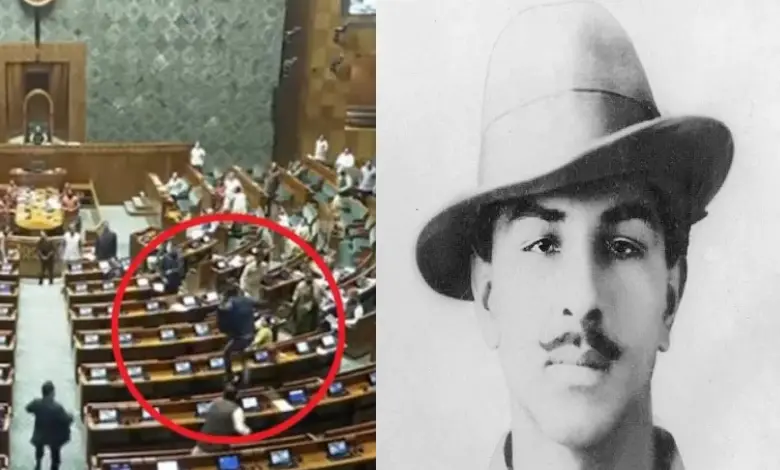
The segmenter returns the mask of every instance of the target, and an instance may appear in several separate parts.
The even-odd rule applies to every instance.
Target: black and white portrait
[[[393,205],[381,209],[396,242],[380,251],[380,275],[395,280],[379,297],[392,313],[380,321],[380,348],[387,381],[380,407],[382,462],[390,468],[517,470],[528,469],[585,470],[780,469],[780,360],[773,332],[778,330],[780,255],[772,248],[780,237],[780,211],[775,204],[780,148],[780,37],[772,32],[780,17],[780,5],[719,0],[705,4],[694,0],[514,2],[454,0],[428,3],[386,2],[379,41],[387,44],[380,69],[381,148],[393,179]]]

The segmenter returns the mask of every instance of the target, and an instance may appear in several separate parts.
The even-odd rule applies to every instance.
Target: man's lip
[[[547,366],[552,365],[566,365],[583,367],[598,370],[604,371],[609,369],[613,362],[597,351],[592,348],[577,356],[572,355],[568,356],[551,356],[546,363]]]

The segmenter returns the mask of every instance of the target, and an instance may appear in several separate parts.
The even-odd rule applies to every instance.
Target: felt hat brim
[[[649,182],[666,195],[687,203],[689,222],[694,223],[704,217],[706,207],[723,185],[733,160],[734,146],[731,131],[721,122],[712,118],[693,116],[678,117],[661,117],[630,126],[596,141],[565,165],[537,178],[499,187],[482,187],[477,192],[442,210],[425,225],[418,238],[416,248],[416,259],[419,270],[426,283],[439,294],[462,300],[473,300],[471,284],[472,244],[474,230],[480,206],[532,196],[539,196],[555,190],[612,177],[635,174]]]

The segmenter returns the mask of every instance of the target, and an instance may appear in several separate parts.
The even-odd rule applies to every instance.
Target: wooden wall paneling
[[[0,95],[0,139],[4,142],[13,136],[8,135],[7,115],[6,80],[5,72],[7,64],[14,63],[57,62],[67,64],[68,72],[68,87],[69,121],[68,140],[82,142],[86,141],[86,44],[82,42],[59,42],[55,43],[41,43],[38,49],[31,43],[6,43],[0,44]]]
[[[345,37],[346,47],[356,53],[350,66],[347,102],[348,106],[376,106],[376,29],[369,27],[356,27]]]
[[[273,159],[283,166],[297,158],[300,135],[300,126],[299,111],[302,103],[305,99],[304,88],[307,76],[307,51],[309,31],[308,25],[313,2],[309,0],[287,0],[284,27],[285,32],[296,30],[298,31],[283,43],[281,59],[283,67],[285,61],[295,59],[295,63],[290,67],[286,76],[280,75],[279,84],[276,91],[274,117],[275,135]]]
[[[333,159],[344,147],[349,147],[360,161],[375,157],[376,145],[375,132],[362,129],[356,131],[346,127],[347,106],[354,105],[376,108],[376,30],[374,24],[351,24],[343,36],[341,45],[333,42],[334,30],[349,21],[342,16],[341,0],[324,0],[312,3],[308,38],[307,71],[309,75],[303,90],[305,97],[300,113],[300,131],[298,158],[313,152],[314,143],[320,134],[325,134],[330,144],[330,155]],[[347,58],[336,76],[329,70],[332,62],[342,54]]]
[[[305,98],[301,115],[302,128],[297,157],[312,153],[316,139],[322,133],[329,139],[331,153],[335,155],[343,149],[345,142],[344,122],[346,115],[346,97],[349,86],[329,71],[331,63],[342,52],[341,47],[333,42],[334,30],[343,24],[344,20],[341,15],[341,0],[323,0],[312,3],[311,21],[309,25],[310,31],[308,39],[308,79],[304,88]]]
[[[92,180],[100,199],[101,203],[113,205],[122,203],[138,193],[144,186],[147,173],[156,173],[162,178],[166,179],[175,171],[183,174],[188,164],[190,145],[177,143],[129,143],[107,144],[86,144],[75,146],[42,146],[0,145],[0,180],[7,181],[11,168],[27,168],[32,161],[42,161],[46,168],[64,168],[68,173],[67,179],[72,182],[86,182]]]
[[[355,156],[356,166],[360,167],[367,161],[375,158],[376,152],[376,129],[348,129],[345,133],[345,146],[351,149]]]

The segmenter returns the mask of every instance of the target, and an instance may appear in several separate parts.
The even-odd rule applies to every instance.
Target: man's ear
[[[499,329],[495,315],[490,309],[490,301],[492,285],[492,265],[479,257],[478,255],[474,255],[472,260],[471,281],[471,286],[474,299],[474,307],[478,322],[485,342],[490,349],[497,349],[500,340]]]
[[[663,319],[663,329],[661,341],[659,347],[660,351],[667,351],[670,346],[670,340],[671,332],[686,284],[688,266],[686,257],[681,257],[669,271],[667,286],[667,307]]]

